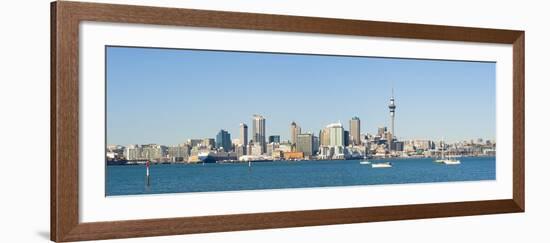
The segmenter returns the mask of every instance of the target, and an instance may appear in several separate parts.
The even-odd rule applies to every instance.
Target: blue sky
[[[252,114],[262,114],[266,119],[266,135],[280,135],[283,140],[289,139],[289,124],[295,120],[302,128],[302,132],[317,132],[327,124],[340,121],[348,130],[350,117],[357,116],[361,119],[362,133],[375,133],[378,127],[390,125],[388,105],[393,83],[397,108],[395,123],[396,136],[402,139],[442,139],[453,141],[479,138],[494,139],[496,130],[495,63],[405,59],[258,53],[147,48],[107,47],[107,144],[132,144],[157,143],[169,145],[182,143],[189,138],[214,138],[220,129],[228,130],[232,138],[238,138],[239,122],[246,122],[251,130]]]

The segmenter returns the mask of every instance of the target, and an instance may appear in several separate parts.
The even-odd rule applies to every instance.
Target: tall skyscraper
[[[222,129],[223,130],[220,130],[216,137],[216,146],[217,148],[221,148],[226,152],[230,151],[231,149],[231,138],[229,132],[226,131]]]
[[[344,146],[346,146],[346,147],[350,145],[350,132],[346,130],[344,130]]]
[[[321,147],[322,146],[329,146],[330,144],[330,129],[327,127],[326,127],[321,130],[320,129],[319,135],[319,139]]]
[[[242,144],[244,148],[242,153],[245,155],[247,154],[246,147],[247,149],[248,141],[248,126],[244,123],[240,123],[240,140],[241,146]]]
[[[308,133],[306,134],[298,134],[297,137],[296,151],[299,152],[303,152],[305,157],[306,156],[311,156],[313,155],[314,147],[313,135]]]
[[[355,145],[360,145],[361,143],[360,137],[361,131],[361,124],[360,119],[356,116],[354,117],[352,117],[352,118],[349,123],[350,123],[350,135],[349,140],[350,138],[350,144]]]
[[[329,138],[329,146],[344,146],[344,129],[341,123],[333,123],[335,124],[330,124],[327,126],[328,130]]]
[[[317,154],[318,151],[319,153],[320,142],[319,137],[315,136],[313,136],[313,154]]]
[[[301,128],[293,121],[290,126],[290,131],[291,143],[292,145],[296,145],[297,141],[297,135],[300,134],[301,134]]]
[[[265,119],[263,116],[259,115],[254,115],[252,120],[253,124],[252,130],[253,134],[253,140],[254,144],[259,144],[262,148],[262,152],[265,152],[266,137],[265,126]]]
[[[394,95],[393,86],[392,89],[392,94],[390,100],[389,108],[390,112],[391,124],[391,133],[388,140],[390,149],[390,151],[393,150],[393,146],[392,145],[394,136],[395,136],[394,124],[395,112],[396,106],[394,100]]]

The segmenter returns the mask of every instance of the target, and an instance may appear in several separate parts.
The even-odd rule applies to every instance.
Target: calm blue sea
[[[430,159],[403,159],[383,160],[392,162],[393,168],[371,168],[371,165],[361,165],[358,160],[285,162],[259,162],[253,163],[250,169],[246,163],[232,164],[174,164],[152,165],[150,169],[151,176],[149,188],[145,181],[146,167],[141,165],[127,166],[107,166],[106,196],[146,194],[194,192],[227,191],[267,189],[322,187],[414,183],[492,180],[496,178],[495,171],[496,161],[494,157],[477,157],[475,158],[461,158],[461,165],[450,165],[436,164]]]

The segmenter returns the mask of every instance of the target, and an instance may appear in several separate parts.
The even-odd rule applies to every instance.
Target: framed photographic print
[[[73,241],[350,223],[519,212],[524,212],[524,37],[523,31],[229,12],[59,1],[52,3],[51,80],[51,241]]]

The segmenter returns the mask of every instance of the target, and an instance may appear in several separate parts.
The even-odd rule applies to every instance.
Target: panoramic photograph
[[[450,183],[496,179],[496,62],[490,62],[305,54],[157,48],[146,47],[105,46],[106,92],[105,196],[115,196],[151,194],[310,188],[404,184],[411,183]]]

